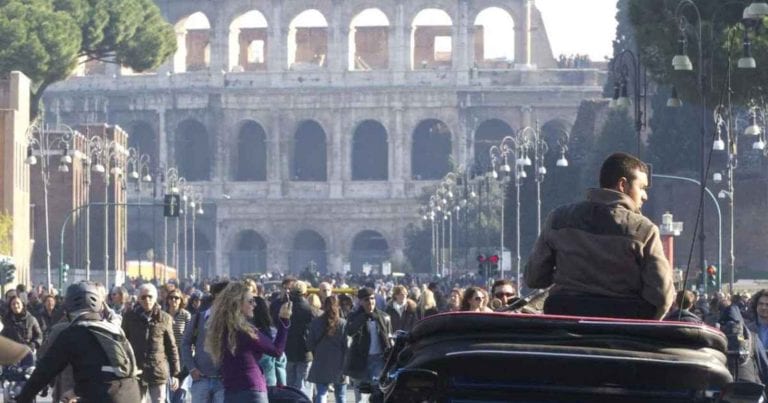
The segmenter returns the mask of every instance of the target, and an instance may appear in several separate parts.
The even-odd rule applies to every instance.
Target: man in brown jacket
[[[166,385],[170,379],[173,391],[180,385],[176,377],[181,370],[172,327],[173,321],[172,317],[161,310],[157,300],[157,290],[152,284],[146,283],[138,287],[139,303],[134,310],[126,312],[123,318],[122,325],[124,332],[134,351],[138,367],[142,372],[140,376],[140,388],[143,399],[148,393],[150,403],[166,403]]]
[[[532,288],[545,288],[553,285],[544,307],[545,314],[651,319],[662,319],[673,302],[675,293],[671,268],[663,252],[658,227],[640,213],[643,202],[647,200],[648,166],[634,156],[616,152],[606,159],[600,169],[600,189],[589,189],[586,201],[560,207],[550,214],[535,245],[525,269],[525,283]]]

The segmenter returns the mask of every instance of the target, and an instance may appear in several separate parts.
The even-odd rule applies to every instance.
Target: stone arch
[[[352,272],[363,272],[363,264],[369,264],[373,266],[381,273],[381,266],[383,262],[389,260],[390,256],[390,249],[389,244],[381,233],[373,230],[365,230],[356,234],[352,241],[349,257],[350,261],[350,268]]]
[[[411,156],[412,178],[418,180],[428,180],[441,179],[444,175],[450,171],[452,151],[452,135],[448,126],[442,121],[435,119],[427,119],[420,122],[413,132]]]
[[[515,22],[510,12],[498,7],[487,7],[478,13],[474,21],[474,43],[475,65],[484,68],[510,68],[515,58]]]
[[[247,120],[241,124],[234,152],[233,164],[233,180],[238,181],[265,181],[267,173],[267,156],[266,133],[262,126],[258,122],[251,120]]]
[[[229,48],[228,63],[229,71],[235,72],[252,71],[263,71],[267,69],[268,29],[268,23],[263,13],[255,8],[240,15],[233,19],[229,27],[228,50]]]
[[[487,171],[490,167],[490,157],[489,150],[494,145],[498,146],[504,137],[515,133],[508,123],[496,118],[483,121],[476,129],[474,139],[474,159],[475,167],[483,172]]]
[[[287,40],[287,53],[289,69],[296,70],[301,70],[325,67],[327,62],[329,29],[327,21],[324,15],[316,9],[309,9],[303,11],[293,18],[289,25]]]
[[[205,70],[210,67],[211,44],[211,25],[207,16],[202,12],[198,11],[178,21],[175,25],[175,30],[177,37],[177,50],[174,56],[174,72],[178,73],[183,72]]]
[[[148,123],[144,121],[135,121],[130,124],[130,128],[128,140],[128,146],[134,148],[141,154],[147,154],[150,158],[150,168],[159,164],[157,148],[157,137],[154,128]]]
[[[292,252],[289,260],[291,272],[298,273],[302,271],[314,262],[316,270],[322,273],[327,271],[327,249],[325,239],[318,233],[313,230],[302,230],[295,235],[292,245]]]
[[[389,40],[390,22],[385,13],[378,8],[368,8],[355,15],[350,22],[349,37],[349,51],[348,70],[379,70],[389,68]]]
[[[266,272],[267,266],[267,245],[263,237],[257,232],[253,230],[244,230],[237,235],[234,249],[229,253],[230,271],[229,269],[230,276],[237,277],[241,277],[245,274],[250,273],[262,273]]]
[[[320,124],[313,120],[306,120],[299,125],[294,135],[293,151],[291,169],[291,179],[297,181],[327,181],[327,173],[326,134]]]
[[[388,180],[388,136],[387,131],[381,123],[375,120],[365,120],[359,124],[355,130],[352,141],[352,169],[351,176],[352,180]]]
[[[413,20],[411,28],[411,69],[418,69],[452,66],[453,50],[453,22],[449,14],[442,9],[432,8],[428,8],[420,10]]]
[[[188,257],[195,264],[188,269],[192,275],[192,268],[196,267],[201,276],[210,278],[216,274],[215,267],[215,252],[214,247],[209,238],[204,231],[198,228],[191,228],[187,230],[188,247],[187,245]],[[191,252],[194,243],[194,262]],[[176,272],[182,275],[182,273]]]
[[[176,131],[175,158],[175,162],[179,170],[179,175],[184,177],[189,181],[204,181],[210,179],[212,159],[208,133],[204,125],[198,121],[193,119],[187,119],[179,124]]]

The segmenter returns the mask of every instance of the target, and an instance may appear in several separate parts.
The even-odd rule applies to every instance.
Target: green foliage
[[[6,212],[4,213],[0,213],[0,254],[5,255],[11,255],[12,251],[12,238],[13,220],[11,215]]]
[[[616,35],[612,43],[614,59],[624,50],[630,50],[637,55],[637,47],[635,41],[634,27],[631,24],[629,16],[629,0],[617,0],[617,11],[616,18],[617,22]],[[612,97],[614,93],[614,83],[617,81],[611,69],[608,73],[608,78],[605,83],[603,90],[603,96],[607,98]]]
[[[658,173],[674,174],[687,171],[697,172],[700,161],[699,151],[700,135],[700,108],[685,104],[679,108],[672,108],[666,107],[666,102],[672,91],[667,87],[659,87],[656,94],[652,97],[650,103],[654,113],[649,122],[651,133],[648,139],[648,151],[647,160],[653,163],[654,171]]]
[[[582,184],[586,188],[599,186],[599,170],[602,163],[608,155],[617,152],[624,152],[637,155],[637,136],[629,111],[625,108],[621,109],[609,109],[607,118],[591,149],[590,155],[582,173]]]
[[[695,2],[701,16],[701,41],[699,41],[697,18],[693,8],[689,6],[680,8],[680,14],[690,21],[685,32],[688,43],[687,53],[693,64],[694,71],[674,71],[671,64],[672,58],[678,51],[679,24],[675,14],[678,1],[669,2],[664,0],[630,0],[629,11],[630,20],[635,29],[635,37],[642,62],[657,83],[676,86],[683,100],[700,102],[697,83],[697,74],[701,73],[704,78],[704,94],[707,99],[706,106],[710,107],[723,102],[728,73],[729,60],[732,67],[731,80],[734,104],[744,104],[761,93],[768,80],[768,34],[766,28],[766,20],[756,23],[761,26],[758,35],[751,29],[752,51],[758,65],[758,69],[744,70],[734,68],[740,55],[744,25],[740,24],[746,2],[725,2],[718,0],[699,0]],[[702,49],[703,69],[698,62],[700,44]]]
[[[157,67],[176,51],[176,41],[173,27],[163,19],[158,8],[152,0],[0,0],[0,75],[5,75],[14,70],[23,71],[33,82],[32,106],[34,115],[43,92],[51,84],[69,77],[80,62],[91,60],[98,60],[117,63],[137,71],[143,71]]]

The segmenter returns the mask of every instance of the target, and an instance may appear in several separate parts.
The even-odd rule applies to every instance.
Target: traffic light
[[[61,266],[61,285],[68,283],[68,273],[71,267],[67,264],[65,264]]]
[[[717,268],[713,265],[709,265],[706,270],[707,283],[707,287],[712,290],[717,290],[718,288]]]
[[[486,274],[485,271],[485,264],[486,260],[485,255],[481,254],[477,256],[478,265],[479,273],[482,276]]]
[[[497,276],[499,273],[499,256],[497,255],[493,255],[488,257],[489,271],[493,276]]]
[[[15,269],[16,271],[15,265],[11,264],[2,264],[0,267],[0,285],[4,286],[15,281]]]
[[[164,196],[164,217],[175,218],[179,217],[179,214],[181,206],[180,204],[181,200],[179,195],[175,194],[168,194]]]

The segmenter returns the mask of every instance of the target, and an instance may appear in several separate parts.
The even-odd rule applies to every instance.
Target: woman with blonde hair
[[[245,282],[231,282],[216,298],[212,308],[206,333],[205,348],[212,358],[215,364],[219,365],[225,392],[224,403],[268,403],[266,380],[258,364],[263,354],[277,357],[281,356],[285,348],[287,333],[290,323],[292,304],[289,300],[281,306],[279,314],[280,320],[275,324],[278,330],[274,342],[257,331],[250,321],[253,316],[254,296]]]
[[[421,292],[421,296],[418,303],[417,310],[420,320],[427,317],[438,313],[436,301],[433,292],[427,288],[424,288]]]

